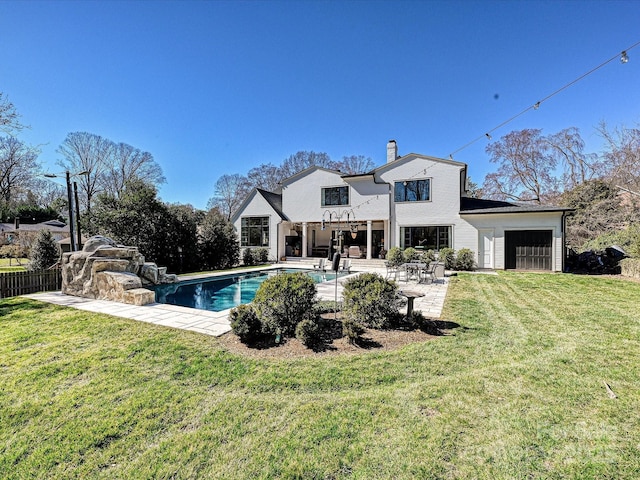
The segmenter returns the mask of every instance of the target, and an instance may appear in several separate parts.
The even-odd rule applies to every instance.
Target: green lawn
[[[25,271],[29,260],[25,258],[19,260],[20,264],[18,264],[18,260],[14,259],[6,258],[0,258],[0,273],[5,272],[21,271]]]
[[[223,351],[215,338],[20,299],[0,300],[0,478],[266,478],[462,478],[501,479],[524,478],[638,478],[640,459],[640,284],[612,279],[561,275],[503,273],[497,276],[464,274],[452,279],[443,317],[460,325],[453,334],[390,353],[366,353],[352,357],[288,361],[256,361],[237,357]],[[604,382],[614,391],[618,398],[609,398]]]

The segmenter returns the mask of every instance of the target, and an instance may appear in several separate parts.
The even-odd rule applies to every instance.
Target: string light
[[[639,41],[620,53],[615,55],[594,68],[588,71],[582,75],[548,95],[531,106],[530,106],[488,131],[484,134],[477,137],[451,153],[449,157],[452,161],[454,155],[480,140],[484,138],[492,139],[490,134],[504,126],[530,110],[538,110],[541,104],[591,74],[613,61],[619,58],[621,63],[626,64],[629,60],[627,52],[639,45],[640,45],[640,41]]]
[[[620,62],[624,64],[628,62],[629,60],[626,50],[624,51],[622,51],[621,53]]]

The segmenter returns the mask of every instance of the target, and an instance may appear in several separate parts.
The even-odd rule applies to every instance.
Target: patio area
[[[25,297],[45,302],[97,313],[101,313],[164,326],[191,331],[212,336],[220,336],[230,331],[229,310],[216,312],[156,303],[143,306],[137,306],[116,302],[90,299],[66,295],[59,292],[45,292],[25,295]],[[450,277],[446,276],[437,282],[429,283],[419,283],[415,281],[398,281],[399,291],[408,291],[422,295],[414,300],[414,310],[420,310],[426,317],[440,318]],[[325,282],[317,285],[318,296],[319,300],[334,300],[336,289],[334,282]],[[385,266],[359,265],[354,268],[354,275],[365,271],[379,274],[384,277],[386,272]],[[337,281],[337,300],[342,301],[343,279]],[[287,267],[296,267],[309,268],[309,264],[288,262]],[[406,306],[401,311],[406,312]]]

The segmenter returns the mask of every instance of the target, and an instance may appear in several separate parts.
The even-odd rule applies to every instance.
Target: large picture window
[[[401,227],[400,232],[401,244],[401,248],[417,247],[421,249],[438,251],[442,248],[446,247],[451,248],[451,226],[414,226],[412,227]]]
[[[241,247],[269,247],[269,217],[241,217]]]
[[[349,186],[340,186],[338,187],[332,187],[322,188],[322,196],[321,201],[323,207],[328,206],[344,206],[349,205]]]
[[[395,202],[407,202],[426,201],[430,201],[430,179],[421,179],[417,180],[408,180],[395,182],[394,187],[394,198]]]

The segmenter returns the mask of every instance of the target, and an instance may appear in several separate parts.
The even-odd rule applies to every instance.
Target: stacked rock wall
[[[62,293],[88,298],[110,300],[139,305],[155,302],[155,292],[142,287],[164,283],[173,283],[177,281],[177,276],[166,273],[166,268],[160,267],[153,263],[146,262],[136,247],[118,245],[111,239],[101,236],[95,236],[88,240],[81,252],[64,253],[62,261]]]

